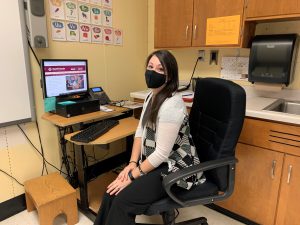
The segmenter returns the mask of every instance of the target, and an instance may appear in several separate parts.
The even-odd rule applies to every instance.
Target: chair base
[[[178,223],[173,223],[175,222],[171,220],[169,223],[166,221],[164,221],[164,225],[208,225],[207,220],[205,217],[200,217],[198,218],[192,219],[187,221],[183,221]],[[136,225],[163,225],[161,224],[148,224],[140,223],[136,223]]]

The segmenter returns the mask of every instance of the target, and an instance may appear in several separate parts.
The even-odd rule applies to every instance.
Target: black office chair
[[[227,198],[232,194],[234,186],[235,170],[235,165],[237,161],[235,158],[235,149],[242,127],[245,115],[245,111],[246,97],[244,89],[238,85],[230,81],[217,78],[198,78],[196,82],[196,89],[192,108],[190,114],[190,124],[191,132],[201,164],[178,171],[167,176],[163,180],[163,185],[169,196],[152,204],[144,215],[152,215],[161,214],[165,225],[175,225],[175,209],[197,205],[213,203]],[[203,170],[206,177],[206,182],[194,187],[190,190],[179,190],[179,188],[174,186],[177,180],[199,172]],[[206,218],[202,217],[178,223],[178,225],[185,225],[208,224]]]

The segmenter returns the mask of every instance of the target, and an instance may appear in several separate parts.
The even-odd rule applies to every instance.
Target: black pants
[[[156,201],[167,195],[162,186],[161,172],[166,173],[167,169],[167,164],[163,162],[163,165],[148,173],[148,174],[138,178],[125,188],[117,195],[110,195],[105,193],[103,197],[102,203],[95,221],[93,225],[135,225],[135,219],[136,215],[140,215],[144,213],[151,204]]]

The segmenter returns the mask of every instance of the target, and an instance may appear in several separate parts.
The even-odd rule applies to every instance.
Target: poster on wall
[[[112,27],[112,10],[108,9],[103,9],[102,16],[102,24],[103,26]]]
[[[98,7],[94,6],[92,6],[91,9],[91,24],[97,25],[101,25],[102,23],[101,13],[102,9]]]
[[[65,19],[64,9],[64,5],[62,0],[49,0],[50,12],[50,17],[53,19],[63,19],[61,20]]]
[[[79,22],[81,23],[85,23],[89,24],[90,22],[90,6],[85,4],[80,3],[78,4],[79,16]]]
[[[122,46],[123,44],[123,34],[122,30],[118,29],[114,29],[114,36],[113,34],[114,38],[114,45]]]
[[[105,27],[107,28],[103,28],[103,40],[104,44],[110,45],[113,44],[113,29],[111,28]]]
[[[65,26],[65,22],[61,21],[53,20],[51,20],[52,39],[52,40],[61,41],[65,41],[66,39]]]
[[[91,26],[87,24],[80,24],[80,42],[86,42],[90,43],[91,41]]]
[[[249,57],[224,57],[226,56],[222,57],[221,70],[221,78],[231,80],[248,80],[248,71]]]
[[[79,28],[78,23],[71,22],[67,22],[66,25],[66,37],[67,41],[69,41],[78,42],[79,40]]]
[[[78,6],[76,2],[68,1],[66,1],[65,4],[65,12],[66,20],[77,22],[78,22]]]
[[[112,8],[112,0],[102,0],[102,6],[108,8]]]
[[[102,5],[102,0],[90,0],[90,3],[93,4],[100,6]]]
[[[98,26],[93,26],[91,27],[92,33],[92,43],[103,43],[103,35],[102,35],[103,33],[102,28]]]

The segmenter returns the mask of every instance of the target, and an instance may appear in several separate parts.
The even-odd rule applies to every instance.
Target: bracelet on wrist
[[[138,165],[139,173],[140,171],[140,176],[146,175],[145,171],[144,173],[143,171],[140,166],[141,165]]]
[[[139,164],[135,161],[129,161],[129,165],[131,163],[135,163],[136,165]]]
[[[132,174],[132,171],[130,171],[128,172],[128,176],[132,182],[133,181],[135,180],[135,179]]]

